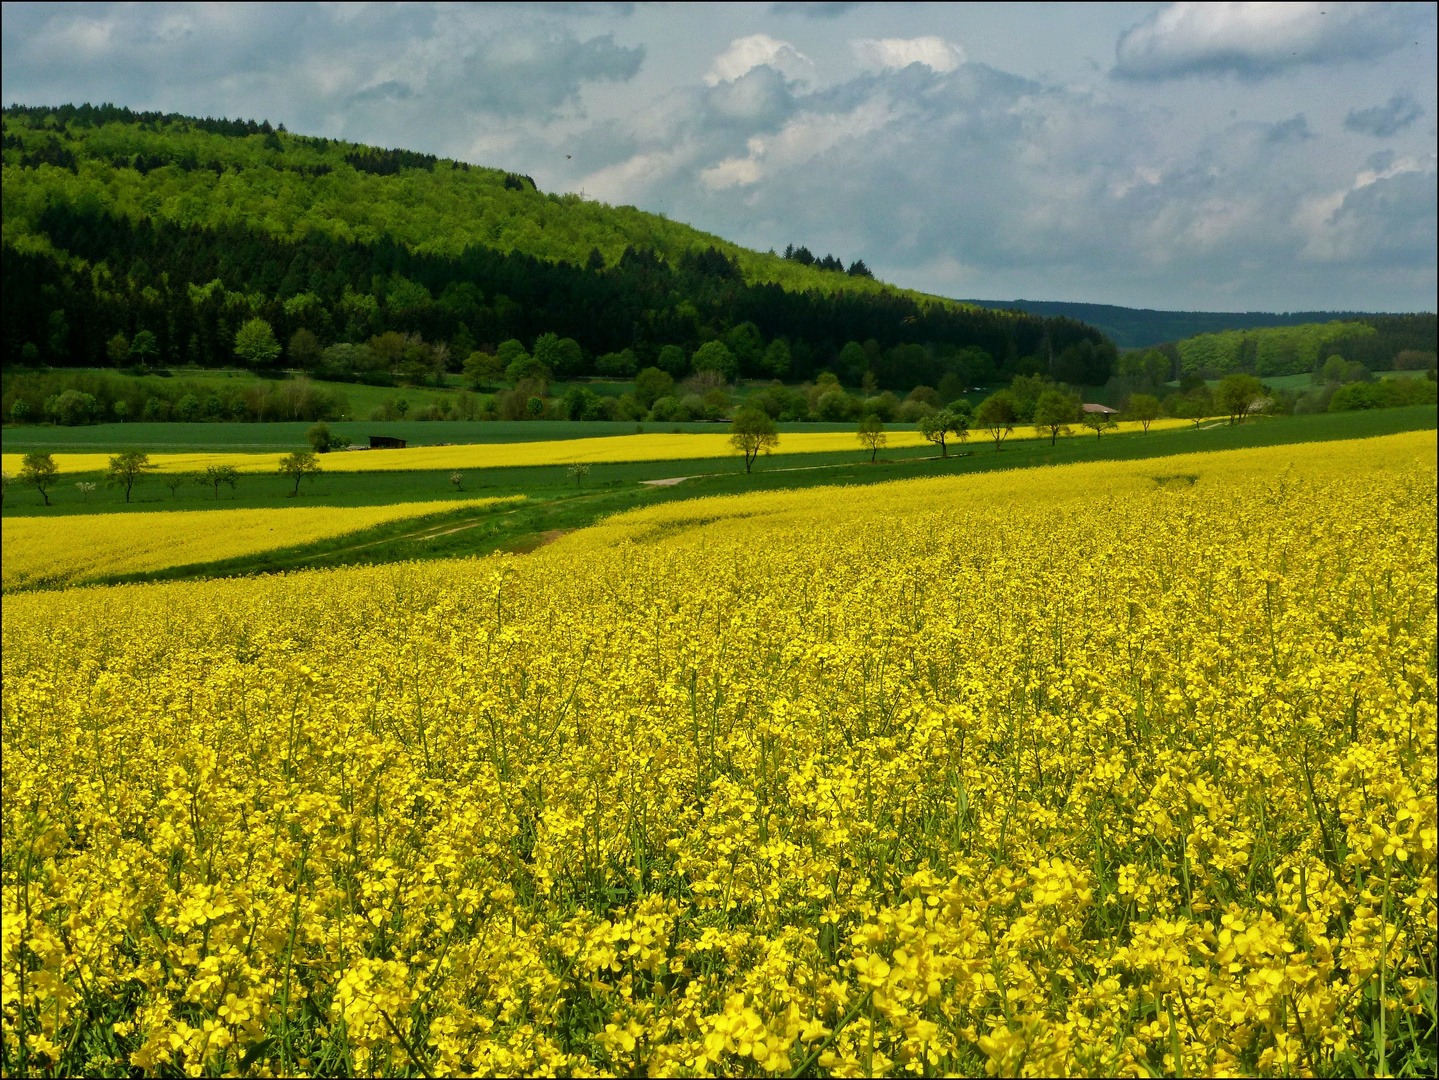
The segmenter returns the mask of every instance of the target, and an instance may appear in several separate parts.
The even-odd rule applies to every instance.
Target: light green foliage
[[[774,254],[752,251],[700,230],[629,206],[613,206],[574,195],[544,194],[523,183],[517,191],[505,186],[506,172],[441,159],[430,168],[408,166],[389,176],[356,170],[344,157],[374,151],[364,145],[281,133],[235,137],[212,134],[181,120],[158,125],[158,131],[116,121],[89,128],[72,122],[63,132],[77,160],[76,175],[58,166],[6,170],[4,232],[7,242],[44,250],[51,247],[37,225],[52,196],[92,212],[106,212],[135,221],[150,219],[188,226],[215,228],[238,224],[261,228],[290,243],[315,230],[341,240],[371,243],[388,237],[416,252],[453,257],[472,245],[585,267],[596,249],[605,265],[615,266],[626,248],[652,249],[668,261],[712,246],[737,262],[747,283],[774,282],[791,291],[895,293],[957,309],[966,305],[846,273],[820,270]],[[3,131],[15,143],[6,160],[55,139],[40,121],[7,114]],[[387,287],[387,304],[394,307],[417,299],[423,286],[393,278]],[[144,172],[125,166],[138,154],[165,162]],[[367,314],[359,297],[352,321],[363,332]],[[180,166],[181,161],[219,164],[221,171]]]
[[[1251,371],[1259,376],[1300,374],[1314,370],[1322,357],[1327,356],[1334,344],[1348,338],[1371,336],[1377,333],[1374,327],[1361,323],[1336,321],[1328,323],[1229,331],[1195,336],[1177,343],[1182,374],[1215,377],[1242,371]]]
[[[271,326],[266,320],[256,317],[246,321],[237,332],[234,346],[236,355],[249,366],[258,367],[270,365],[280,354],[280,345],[276,340]],[[140,335],[136,339],[137,343]]]
[[[67,389],[45,401],[44,408],[45,415],[51,422],[66,426],[72,426],[91,423],[99,421],[102,408],[92,394],[74,389]]]

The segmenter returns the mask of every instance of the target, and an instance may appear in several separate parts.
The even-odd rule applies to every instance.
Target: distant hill
[[[1023,300],[1007,301],[963,300],[964,303],[996,310],[1015,310],[1046,317],[1067,317],[1092,325],[1104,332],[1121,349],[1146,348],[1203,334],[1266,327],[1294,326],[1351,319],[1374,313],[1356,312],[1212,312],[1135,309],[1112,305]]]
[[[1059,358],[1090,382],[1106,379],[1113,347],[1098,330],[1071,319],[995,311],[892,286],[829,258],[818,262],[750,250],[656,214],[541,191],[525,176],[401,149],[386,149],[290,133],[280,126],[86,105],[3,109],[3,288],[0,292],[0,339],[6,364],[103,365],[135,356],[116,340],[142,340],[153,364],[234,365],[237,330],[255,318],[269,323],[280,348],[265,363],[311,366],[291,350],[299,330],[312,360],[318,346],[366,342],[390,333],[422,338],[413,350],[395,343],[393,364],[459,366],[464,357],[517,338],[527,350],[550,332],[579,343],[566,375],[583,375],[656,362],[667,345],[683,351],[679,372],[701,345],[720,339],[743,377],[805,379],[826,368],[857,384],[864,375],[893,390],[1017,369],[1025,360]]]

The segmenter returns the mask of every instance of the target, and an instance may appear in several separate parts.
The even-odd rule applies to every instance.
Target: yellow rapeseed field
[[[654,433],[547,441],[412,447],[401,450],[370,450],[327,454],[320,459],[323,469],[336,472],[474,469],[525,466],[642,462],[726,457],[735,455],[727,429],[709,433]],[[198,472],[212,465],[229,465],[245,473],[274,472],[283,454],[216,453],[150,454],[151,461],[160,472]],[[854,432],[802,432],[781,434],[776,453],[862,452]],[[104,471],[111,455],[101,453],[60,453],[53,455],[59,471],[65,474]],[[887,431],[888,447],[901,448],[928,445],[922,435],[911,427]],[[3,468],[17,475],[23,461],[22,454],[4,454]],[[1162,419],[1151,424],[1152,431],[1191,424],[1184,420]],[[971,431],[969,443],[981,449],[989,441],[982,430]],[[1034,438],[1032,429],[1022,425],[1009,439]],[[1116,425],[1114,433],[1138,431],[1139,425],[1128,422]],[[1072,437],[1093,437],[1076,423]]]
[[[511,1075],[1144,1075],[1433,1073],[1436,941],[1436,443],[1429,434],[667,504],[574,534],[530,556],[358,568],[257,579],[20,594],[3,603],[3,1025],[7,1073]]]
[[[507,499],[469,499],[352,507],[311,507],[120,513],[50,517],[13,517],[5,519],[0,539],[3,550],[3,585],[7,589],[75,583],[94,578],[223,560],[339,536],[399,520],[462,509],[479,509]]]

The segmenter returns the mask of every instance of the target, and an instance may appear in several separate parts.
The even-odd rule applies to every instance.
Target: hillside
[[[667,344],[691,354],[703,343],[722,337],[744,375],[805,377],[823,368],[835,369],[846,342],[867,345],[867,359],[849,364],[856,382],[868,371],[881,385],[936,383],[963,350],[982,352],[998,367],[1079,347],[1113,351],[1100,333],[1077,322],[979,309],[779,255],[751,251],[657,215],[539,191],[528,178],[428,155],[303,136],[251,121],[203,120],[105,107],[13,108],[4,111],[4,361],[90,366],[116,359],[110,342],[147,332],[155,338],[154,364],[235,364],[235,333],[250,319],[264,319],[282,348],[270,361],[300,363],[287,352],[295,331],[306,330],[322,345],[365,341],[389,331],[418,336],[454,371],[469,352],[516,339],[528,349],[547,332],[576,340],[582,355],[570,374],[593,373],[597,358],[622,350],[649,364]],[[923,349],[892,362],[895,348]]]
[[[1068,302],[1020,300],[1008,301],[964,300],[964,303],[995,310],[1017,310],[1044,317],[1066,317],[1089,324],[1103,331],[1121,349],[1146,348],[1195,336],[1233,330],[1291,326],[1361,318],[1373,313],[1353,312],[1217,312],[1138,309],[1112,305]]]

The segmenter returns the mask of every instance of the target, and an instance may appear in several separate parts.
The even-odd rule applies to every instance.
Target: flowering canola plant
[[[3,586],[8,589],[81,582],[92,578],[223,560],[339,536],[396,521],[463,509],[478,509],[516,500],[512,498],[408,503],[352,507],[307,507],[123,513],[69,516],[58,520],[46,517],[13,517],[5,519],[0,539],[3,550]]]
[[[6,1072],[461,1075],[1003,1075],[1314,1074],[1432,1070],[1436,920],[1435,437],[1429,434],[666,504],[575,533],[532,555],[317,571],[268,578],[24,593],[3,599],[3,1041]]]
[[[652,433],[545,441],[410,447],[405,449],[371,450],[327,454],[321,461],[326,472],[381,471],[408,471],[661,461],[729,457],[735,454],[727,430],[710,433]],[[282,454],[271,453],[196,452],[179,454],[153,453],[149,458],[159,472],[185,472],[202,470],[211,465],[228,465],[247,473],[275,472]],[[778,452],[790,454],[860,451],[853,431],[825,432],[782,432]],[[102,453],[58,453],[53,456],[61,474],[104,471],[110,456]],[[890,448],[927,446],[927,441],[918,431],[907,428],[888,432]],[[1151,423],[1153,432],[1170,427],[1191,426],[1188,421],[1163,419]],[[14,474],[19,471],[23,455],[6,453],[3,466]],[[1127,422],[1116,425],[1116,432],[1139,431],[1138,423]],[[1034,434],[1027,425],[1020,425],[1015,433],[1019,439]],[[982,445],[985,432],[971,431],[971,440]]]

